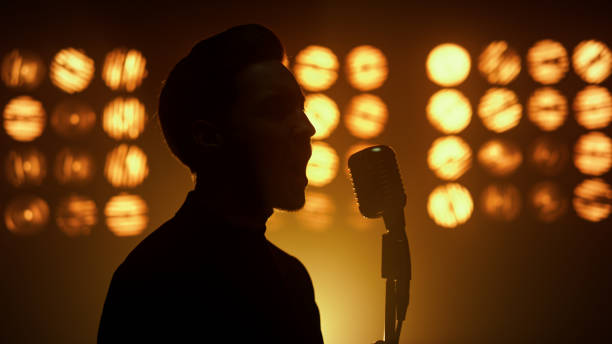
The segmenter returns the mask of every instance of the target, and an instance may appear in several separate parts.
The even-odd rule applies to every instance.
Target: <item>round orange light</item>
[[[26,148],[9,151],[5,166],[7,179],[12,186],[19,187],[25,185],[40,185],[45,177],[47,172],[46,167],[46,160],[43,154],[35,148]]]
[[[71,99],[58,104],[51,117],[51,124],[55,131],[61,136],[68,138],[72,138],[85,135],[91,131],[95,124],[96,116],[92,108],[84,102],[75,99]]]
[[[329,196],[323,193],[308,191],[306,194],[306,201],[304,207],[296,214],[299,221],[308,229],[319,232],[325,231],[333,223],[335,210],[335,205]]]
[[[355,88],[361,91],[368,91],[381,87],[387,78],[388,72],[387,59],[380,49],[367,45],[363,45],[354,48],[349,52],[346,58],[346,71],[349,83]]]
[[[604,81],[610,74],[612,70],[612,53],[605,43],[595,40],[587,40],[579,43],[575,48],[572,56],[572,60],[575,72],[586,82],[589,83],[598,84]]]
[[[480,100],[478,107],[478,113],[485,127],[494,132],[499,133],[509,130],[517,126],[522,116],[522,107],[518,100],[518,98],[514,92],[508,89],[502,88],[490,88],[483,96]]]
[[[56,221],[58,226],[67,236],[72,237],[90,235],[92,227],[96,225],[98,220],[98,211],[95,202],[90,198],[74,194],[62,199],[59,203],[57,210]]]
[[[508,222],[514,220],[519,215],[522,205],[521,196],[519,190],[514,186],[510,184],[493,184],[485,188],[481,196],[481,207],[483,212],[491,218],[500,221],[504,221]]]
[[[296,57],[293,69],[297,80],[304,89],[316,92],[326,90],[336,81],[338,74],[339,63],[335,54],[328,48],[315,45],[311,45],[300,51]]]
[[[40,136],[44,130],[46,125],[46,113],[41,102],[28,96],[19,96],[9,101],[4,110],[3,115],[3,122],[4,128],[8,135],[17,141],[26,142],[32,141]]]
[[[103,113],[103,129],[110,137],[116,140],[129,139],[135,139],[139,137],[144,130],[146,119],[145,107],[137,98],[131,97],[128,98],[118,97],[105,106]]]
[[[353,136],[363,139],[369,139],[378,136],[384,129],[386,125],[388,117],[388,113],[387,106],[380,97],[370,94],[362,94],[352,98],[349,103],[347,109],[344,119],[346,127]]]
[[[50,69],[50,78],[52,83],[57,87],[70,94],[82,91],[88,87],[94,75],[95,70],[94,61],[90,58],[81,50],[73,48],[66,48],[57,53],[53,59]]]
[[[306,97],[304,104],[304,110],[309,120],[315,128],[316,132],[312,139],[323,139],[329,137],[331,133],[335,130],[338,124],[340,115],[339,110],[335,102],[330,98],[322,94],[311,94]]]
[[[314,142],[312,145],[312,154],[307,166],[306,173],[310,185],[320,187],[327,185],[334,179],[337,174],[338,164],[338,157],[336,151],[329,145],[323,142]]]
[[[599,176],[609,171],[612,166],[612,140],[607,136],[600,132],[591,132],[581,136],[576,143],[574,150],[574,164],[582,173],[590,175]]]
[[[105,167],[105,175],[109,183],[115,187],[123,187],[132,188],[141,184],[148,175],[149,171],[146,154],[136,145],[120,144],[107,155]]]
[[[612,119],[612,97],[610,93],[606,88],[597,86],[588,86],[576,94],[573,105],[576,120],[579,124],[588,129],[600,129],[606,127]]]
[[[528,105],[527,106],[529,119],[543,131],[553,131],[560,127],[564,122],[568,113],[568,107],[566,98],[558,91],[550,87],[543,87],[545,88],[540,88],[533,92],[528,101]]]
[[[577,186],[574,190],[573,206],[578,216],[591,222],[599,222],[609,217],[612,210],[612,189],[608,183],[599,178],[595,178],[585,180]]]
[[[44,78],[45,72],[45,67],[41,58],[37,55],[30,52],[14,49],[5,56],[2,63],[2,79],[7,87],[25,90],[32,90],[39,86]]]
[[[557,175],[567,164],[569,157],[569,150],[565,143],[562,143],[555,139],[546,136],[535,139],[529,150],[529,159],[532,165],[542,174],[550,176]]]
[[[458,133],[467,127],[471,120],[472,114],[472,109],[469,100],[459,91],[455,89],[444,89],[435,93],[429,100],[426,110],[429,122],[438,130],[446,134]]]
[[[456,44],[450,43],[445,43],[435,47],[429,54],[427,58],[426,65],[427,72],[429,79],[438,84],[446,87],[455,86],[463,82],[469,74],[471,67],[471,60],[468,52],[462,47]]]
[[[535,214],[536,218],[543,222],[550,223],[555,221],[561,217],[566,212],[569,202],[556,183],[546,181],[536,184],[532,189],[529,196],[529,203]]]
[[[94,172],[94,165],[92,156],[83,150],[70,148],[63,148],[58,154],[55,161],[55,176],[60,184],[70,184],[79,185],[87,183],[93,178]]]
[[[128,92],[132,92],[141,85],[143,80],[147,75],[146,64],[146,60],[140,51],[133,49],[117,48],[108,53],[106,56],[102,73],[102,77],[106,85],[112,90],[124,90]]]
[[[115,235],[120,237],[140,235],[146,229],[149,220],[148,213],[148,207],[146,203],[140,196],[126,193],[122,193],[112,197],[106,204],[104,211],[106,218],[106,223],[110,231]]]
[[[8,230],[13,233],[19,235],[33,235],[38,233],[44,229],[48,223],[50,210],[47,202],[38,196],[26,195],[22,195],[10,201],[5,210],[5,224]]]
[[[436,139],[432,144],[429,150],[427,162],[429,167],[439,178],[447,180],[455,180],[462,176],[471,166],[472,158],[472,153],[471,149],[467,143],[459,137],[455,136],[447,136]]]
[[[515,144],[509,141],[500,139],[492,139],[482,145],[478,153],[478,162],[491,174],[497,176],[506,176],[514,172],[521,164],[523,160],[522,154],[520,148]]]
[[[473,210],[473,200],[468,190],[460,184],[454,183],[449,183],[437,187],[433,190],[428,199],[427,209],[429,215],[437,225],[448,228],[454,228],[466,222],[471,217]]]
[[[543,40],[535,43],[528,51],[527,58],[528,70],[533,79],[540,83],[549,85],[557,83],[565,76],[569,69],[569,62],[566,49],[559,42],[551,40]]]
[[[486,47],[479,57],[478,67],[482,75],[486,78],[489,83],[502,85],[506,85],[515,79],[521,71],[521,58],[514,49],[511,49],[506,41],[494,41]]]

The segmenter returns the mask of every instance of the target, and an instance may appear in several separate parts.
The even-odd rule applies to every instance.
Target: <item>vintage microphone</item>
[[[406,203],[406,196],[404,192],[398,167],[393,150],[389,146],[380,145],[367,148],[352,155],[349,159],[348,163],[354,190],[360,211],[365,217],[372,218],[383,217],[388,232],[382,236],[382,263],[381,276],[386,279],[385,330],[384,340],[376,343],[393,344],[398,344],[402,325],[409,302],[409,292],[411,276],[411,269],[409,248],[405,230],[404,208]]]

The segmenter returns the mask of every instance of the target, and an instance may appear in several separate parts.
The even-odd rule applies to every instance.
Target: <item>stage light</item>
[[[558,91],[550,87],[544,87],[536,90],[532,93],[528,101],[527,109],[529,118],[537,127],[544,131],[553,131],[560,127],[564,122],[568,113],[568,107],[566,98]]]
[[[472,153],[471,149],[467,143],[459,137],[455,136],[446,136],[437,139],[433,142],[428,152],[428,158],[427,160],[429,168],[433,171],[435,175],[444,180],[455,180],[462,176],[471,166],[472,160]]]
[[[316,92],[326,90],[336,81],[338,74],[339,63],[335,54],[328,48],[315,45],[311,45],[300,51],[296,57],[293,69],[297,80],[304,89]]]
[[[31,52],[14,49],[5,56],[2,63],[2,79],[7,87],[12,88],[29,91],[38,87],[44,78],[45,72],[45,67],[41,58],[37,55]]]
[[[132,188],[141,184],[148,175],[149,171],[146,154],[141,149],[134,145],[120,144],[107,155],[104,173],[109,183],[115,187],[123,187]]]
[[[98,211],[95,202],[90,198],[74,194],[73,194],[61,199],[57,208],[56,222],[61,231],[70,237],[85,236],[91,234],[92,227],[96,225],[98,220]]]
[[[610,75],[612,68],[612,53],[605,43],[595,40],[587,40],[579,43],[575,48],[572,57],[572,61],[575,72],[587,83],[598,84],[602,82]]]
[[[94,172],[94,165],[92,156],[84,150],[72,148],[63,148],[57,155],[55,162],[55,174],[56,178],[60,184],[66,184],[81,185],[87,183],[93,178]]]
[[[9,231],[17,235],[33,235],[38,233],[46,227],[49,219],[49,207],[46,201],[37,196],[29,195],[22,195],[8,202],[5,211],[5,225]]]
[[[132,92],[141,85],[143,80],[147,75],[146,64],[146,60],[140,51],[133,49],[117,48],[108,53],[106,56],[102,73],[102,77],[107,87],[114,91],[120,90],[124,90],[128,92]]]
[[[517,95],[511,90],[503,88],[490,88],[483,96],[480,100],[478,107],[478,113],[482,121],[486,128],[497,133],[504,132],[513,128],[518,125],[522,115],[522,107],[518,100]]]
[[[519,147],[515,144],[509,141],[501,139],[492,139],[482,145],[478,153],[478,161],[490,174],[501,177],[506,176],[512,173],[521,165],[523,158]]]
[[[15,187],[19,187],[25,185],[40,185],[46,176],[46,160],[43,154],[35,148],[29,146],[28,148],[12,149],[8,153],[5,165],[6,169],[6,176],[9,183]]]
[[[466,222],[471,217],[473,210],[473,200],[468,190],[460,184],[454,183],[449,183],[437,187],[433,190],[428,199],[427,209],[430,217],[437,225],[448,228],[454,228]]]
[[[85,135],[93,129],[96,120],[96,116],[92,108],[84,102],[76,99],[69,99],[58,104],[51,116],[51,124],[55,131],[61,136],[65,138],[73,138]]]
[[[471,66],[471,62],[469,54],[464,48],[456,44],[450,43],[445,43],[435,47],[428,55],[426,63],[426,68],[429,79],[437,84],[447,87],[451,86],[455,86],[463,82],[467,77],[470,71]]]
[[[522,205],[521,196],[519,190],[514,185],[508,184],[493,184],[485,188],[481,196],[481,209],[486,215],[495,220],[509,222],[515,219],[519,215]]]
[[[612,210],[612,187],[603,180],[599,178],[595,178],[585,180],[574,188],[573,206],[578,216],[591,222],[598,222],[607,218]]]
[[[41,102],[28,96],[19,96],[10,100],[4,109],[3,116],[3,123],[6,133],[16,141],[27,142],[32,141],[40,136],[45,129],[46,119],[46,113]]]
[[[590,130],[603,128],[607,126],[612,119],[612,97],[610,93],[606,88],[597,86],[587,86],[577,94],[574,100],[573,107],[575,114],[576,121],[584,127]]]
[[[566,144],[550,137],[544,136],[545,137],[540,137],[534,140],[529,150],[529,160],[534,167],[541,173],[545,175],[551,176],[559,174],[567,164],[569,157],[569,150]]]
[[[57,53],[53,59],[50,69],[50,78],[52,83],[57,87],[70,94],[82,91],[88,87],[94,75],[95,70],[94,61],[90,58],[81,50],[73,48],[66,48]]]
[[[104,211],[107,226],[114,235],[121,237],[139,235],[145,230],[148,224],[148,208],[146,203],[140,196],[126,193],[122,193],[112,197],[106,204]]]
[[[349,52],[346,58],[346,71],[349,83],[355,88],[361,91],[369,91],[381,87],[387,78],[388,72],[387,60],[382,51],[375,47],[367,45],[363,45],[354,48]]]
[[[446,134],[452,134],[461,132],[470,123],[472,115],[472,109],[469,100],[459,91],[455,89],[444,89],[435,93],[429,100],[426,110],[429,122],[438,130]]]
[[[486,78],[489,83],[502,85],[506,85],[515,79],[521,71],[521,58],[514,49],[511,49],[506,41],[494,41],[486,47],[479,57],[478,67],[482,75]]]
[[[296,216],[300,222],[308,229],[319,232],[325,231],[333,223],[335,210],[335,205],[329,196],[323,193],[310,191],[306,191],[306,201],[304,207],[296,213]]]
[[[117,97],[106,105],[103,112],[103,129],[110,137],[116,140],[129,139],[135,139],[139,137],[144,130],[146,119],[145,107],[137,98],[131,97],[127,98]]]
[[[380,135],[386,125],[388,118],[388,113],[387,106],[380,97],[370,94],[363,94],[352,97],[348,105],[344,118],[345,126],[353,136],[363,139],[370,139]]]
[[[558,185],[552,182],[546,181],[534,185],[529,195],[529,203],[537,219],[543,222],[551,223],[557,220],[566,212],[569,202],[562,192]]]
[[[305,97],[304,110],[309,120],[315,128],[316,132],[312,138],[313,139],[323,139],[328,137],[336,128],[338,124],[340,115],[339,110],[335,102],[330,98],[322,94],[312,94]]]
[[[582,135],[577,141],[574,148],[574,163],[578,170],[584,174],[599,176],[609,171],[612,166],[612,140],[607,136],[600,132],[589,132],[589,133]]]
[[[336,177],[338,166],[338,158],[337,154],[333,148],[324,142],[312,142],[312,154],[306,168],[307,177],[310,185],[317,187],[321,187],[330,183]]]
[[[567,53],[563,45],[556,41],[550,40],[542,40],[537,42],[528,50],[527,57],[528,70],[533,79],[539,83],[548,85],[557,83],[565,76],[569,69],[569,63]]]

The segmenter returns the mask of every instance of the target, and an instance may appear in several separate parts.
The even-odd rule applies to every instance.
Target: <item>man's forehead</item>
[[[239,82],[243,91],[247,91],[257,98],[264,97],[271,95],[283,95],[295,97],[302,97],[301,89],[290,71],[288,71],[279,61],[265,61],[248,66],[240,75]]]

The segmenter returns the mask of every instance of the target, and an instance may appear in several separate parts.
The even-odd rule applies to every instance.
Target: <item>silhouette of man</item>
[[[305,204],[304,191],[307,184],[305,169],[311,154],[310,139],[315,130],[303,112],[304,97],[294,77],[281,63],[284,54],[280,40],[269,30],[256,24],[235,27],[200,42],[171,71],[161,91],[159,102],[159,120],[170,151],[195,174],[195,187],[175,216],[144,239],[115,271],[106,298],[98,332],[98,343],[130,342],[135,343],[163,342],[216,343],[322,343],[319,314],[309,274],[299,260],[279,249],[265,238],[265,222],[275,209],[297,210]]]

